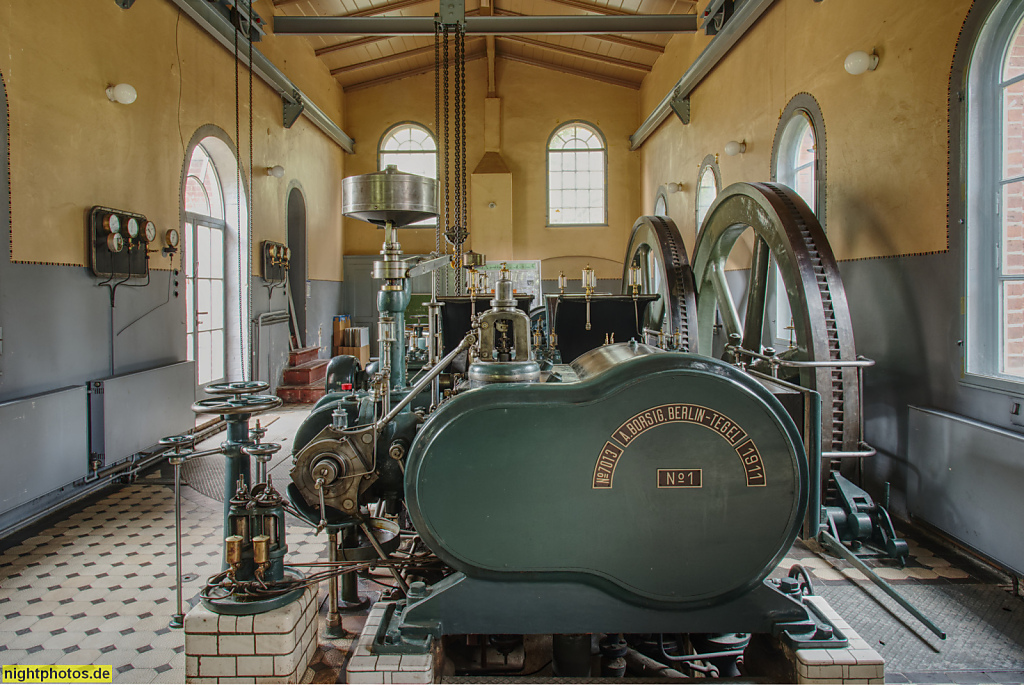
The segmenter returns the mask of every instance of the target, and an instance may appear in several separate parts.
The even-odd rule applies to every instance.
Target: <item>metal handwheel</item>
[[[226,416],[261,413],[280,406],[283,402],[279,397],[267,395],[244,395],[228,399],[219,397],[202,400],[194,403],[191,409],[197,414],[215,414]]]
[[[168,446],[178,448],[190,446],[195,442],[195,436],[190,434],[184,434],[161,438],[158,442],[159,445],[164,446]]]
[[[265,391],[270,387],[268,382],[263,381],[241,381],[237,382],[230,382],[211,384],[205,388],[205,392],[212,395],[243,395],[252,394]]]
[[[281,450],[281,445],[276,443],[260,443],[241,447],[241,451],[246,454],[257,458],[258,459],[263,458],[267,461],[271,456]]]
[[[771,183],[736,183],[723,190],[710,209],[698,236],[693,261],[697,286],[698,352],[712,355],[714,328],[719,313],[728,338],[740,341],[742,349],[762,353],[770,262],[777,263],[793,315],[794,346],[779,357],[784,359],[817,362],[857,361],[852,324],[844,289],[835,259],[817,218],[795,191],[785,186]],[[860,407],[857,368],[820,366],[800,368],[792,380],[822,395],[822,452],[858,450],[860,439]],[[728,258],[741,235],[750,228],[756,234],[746,298],[746,311],[742,320],[728,288],[725,271]]]

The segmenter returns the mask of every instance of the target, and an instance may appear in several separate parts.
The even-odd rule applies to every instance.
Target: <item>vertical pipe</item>
[[[226,442],[222,446],[225,457],[225,488],[223,530],[225,536],[232,534],[229,525],[230,500],[234,497],[240,477],[247,488],[252,486],[250,461],[249,456],[241,452],[241,446],[249,442],[249,414],[240,414],[225,417],[227,428]]]
[[[329,579],[329,612],[327,622],[327,629],[329,632],[337,630],[341,623],[338,599],[338,575],[332,575]],[[338,561],[338,534],[336,530],[332,530],[328,532],[329,556],[329,561],[334,562]],[[352,574],[345,575],[346,578]]]
[[[348,573],[342,576],[342,601],[349,605],[358,605],[361,601],[358,594],[357,577],[355,573]],[[342,535],[342,546],[347,549],[354,547],[356,540],[355,528],[349,527],[343,530]]]
[[[817,539],[820,530],[821,516],[821,495],[822,489],[821,474],[822,468],[821,445],[821,396],[816,392],[808,391],[804,393],[806,406],[805,417],[805,447],[809,470],[809,492],[807,510],[807,514],[805,518],[805,539]]]
[[[170,628],[182,628],[184,618],[182,592],[182,577],[181,530],[180,468],[183,461],[179,458],[173,458],[174,470],[175,521],[175,555],[176,561],[175,565],[176,575],[176,611],[169,623]]]

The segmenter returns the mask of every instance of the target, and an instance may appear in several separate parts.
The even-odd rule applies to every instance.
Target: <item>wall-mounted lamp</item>
[[[685,184],[673,182],[665,183],[665,188],[667,192],[671,194],[680,192],[685,189]]]
[[[852,75],[859,75],[869,71],[874,71],[878,65],[879,59],[878,55],[873,52],[870,54],[864,51],[856,51],[849,54],[846,58],[844,63],[844,67],[847,72]]]
[[[131,104],[137,99],[137,92],[135,88],[129,84],[125,83],[108,86],[105,91],[107,96],[110,101],[126,105]]]
[[[746,145],[745,141],[737,141],[733,140],[726,143],[724,147],[725,153],[729,156],[735,156],[744,153],[746,150]]]
[[[267,175],[276,178],[283,178],[285,171],[284,167],[279,165],[274,165],[276,166],[266,168]]]

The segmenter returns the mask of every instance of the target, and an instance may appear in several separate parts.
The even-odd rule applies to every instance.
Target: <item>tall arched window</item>
[[[564,124],[556,129],[549,139],[547,152],[548,174],[548,225],[607,225],[607,197],[606,188],[607,166],[606,147],[603,136],[597,128],[583,122],[575,121]]]
[[[967,299],[967,372],[977,378],[1004,384],[1024,381],[1024,139],[1024,0],[1005,0],[996,4],[986,20],[970,57],[967,80]]]
[[[411,122],[403,122],[388,129],[381,138],[378,150],[378,169],[383,170],[390,165],[394,165],[400,171],[437,179],[437,144],[429,130],[419,124]],[[423,226],[435,226],[436,219],[426,219],[412,225]]]
[[[183,235],[181,259],[185,277],[186,311],[186,358],[197,363],[197,385],[245,378],[248,343],[248,299],[249,275],[248,222],[244,188],[239,186],[237,162],[232,148],[217,135],[203,136],[197,134],[188,156],[183,181]]]
[[[657,192],[653,213],[658,216],[668,216],[668,205],[667,194],[664,187]]]
[[[825,133],[823,117],[817,101],[806,92],[793,97],[780,118],[773,143],[771,168],[772,180],[788,186],[796,191],[825,227]],[[769,320],[776,344],[792,344],[795,339],[789,300],[777,266],[773,266],[770,272],[774,281],[769,290],[774,296],[774,305],[769,307]]]
[[[715,155],[708,155],[704,158],[698,171],[698,177],[695,198],[695,234],[699,232],[703,222],[721,187],[721,176]]]

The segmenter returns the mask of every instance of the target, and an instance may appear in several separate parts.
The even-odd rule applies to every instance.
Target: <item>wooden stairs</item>
[[[313,404],[325,395],[325,381],[329,359],[318,359],[319,347],[307,347],[290,351],[288,366],[284,368],[282,384],[277,387],[276,394],[287,404]]]

